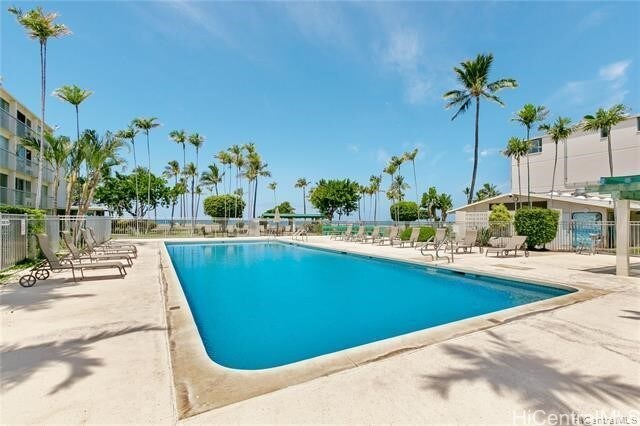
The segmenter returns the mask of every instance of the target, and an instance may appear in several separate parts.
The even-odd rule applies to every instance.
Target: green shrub
[[[490,228],[485,228],[483,227],[478,230],[477,238],[476,241],[479,246],[483,247],[487,246],[490,239],[492,235],[492,232]]]
[[[390,213],[393,220],[398,221],[405,222],[409,222],[414,221],[418,219],[418,206],[416,202],[410,201],[401,201],[391,205],[390,208]]]
[[[500,204],[496,205],[493,205],[489,217],[489,222],[511,222],[512,218],[510,213],[504,204]]]
[[[514,225],[518,235],[527,236],[527,244],[530,249],[536,246],[543,245],[551,241],[556,237],[559,219],[559,211],[540,208],[533,208],[531,209],[525,208],[516,211]]]
[[[243,199],[235,195],[231,195],[227,194],[227,195],[210,196],[204,199],[204,213],[214,218],[222,218],[226,217],[237,218],[242,218],[245,207],[245,203]]]
[[[431,227],[420,227],[420,233],[418,239],[419,242],[423,242],[428,240],[435,235],[435,229]],[[412,230],[411,226],[403,230],[400,234],[400,239],[404,241],[409,240]]]
[[[38,214],[43,216],[46,212],[43,210],[31,208],[19,207],[10,205],[0,204],[0,213],[11,214],[19,214],[38,215]]]

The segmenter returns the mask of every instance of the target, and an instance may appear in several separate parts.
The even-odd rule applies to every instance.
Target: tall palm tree
[[[532,126],[536,123],[544,121],[549,112],[547,108],[543,106],[538,106],[528,103],[523,106],[514,116],[511,120],[518,122],[526,127],[526,141],[531,145],[530,132]],[[527,197],[530,209],[532,205],[530,196],[531,192],[530,187],[530,174],[529,151],[526,155],[527,169]]]
[[[374,203],[374,222],[378,221],[377,220],[377,208],[382,177],[377,175],[371,175],[369,180],[370,184],[370,188],[373,194],[374,193],[375,194]]]
[[[447,212],[453,207],[453,203],[451,195],[444,193],[438,194],[437,203],[437,208],[441,211],[441,216],[440,218],[442,222],[446,222]]]
[[[518,85],[515,79],[510,78],[500,79],[493,82],[489,83],[489,75],[493,59],[493,54],[478,54],[476,58],[462,62],[459,67],[454,67],[457,79],[461,86],[461,89],[452,90],[445,93],[443,97],[448,101],[444,108],[448,109],[454,106],[458,108],[457,112],[453,115],[452,121],[460,114],[466,112],[475,100],[475,128],[474,157],[472,178],[470,188],[470,193],[468,197],[468,204],[472,203],[472,196],[475,186],[477,173],[479,146],[479,122],[480,100],[482,98],[493,101],[504,107],[504,102],[495,94],[500,90],[506,88],[514,88]]]
[[[260,156],[257,152],[250,152],[248,156],[247,163],[248,163],[247,168],[246,175],[249,180],[253,182],[253,192],[254,190],[253,198],[252,217],[256,216],[258,181],[258,177],[271,177],[271,173],[268,169],[268,164],[263,162]]]
[[[405,192],[404,191],[410,187],[404,180],[404,176],[400,175],[396,175],[393,181],[391,186],[393,191],[395,191],[395,193],[398,199],[398,201],[403,201],[405,196]]]
[[[561,141],[565,141],[573,133],[574,129],[571,122],[571,119],[566,117],[558,117],[553,124],[544,124],[539,126],[539,130],[546,132],[550,137],[554,143],[555,147],[554,161],[551,190],[551,203],[553,206],[553,199],[555,184],[555,179],[557,164],[558,143]]]
[[[417,177],[416,173],[415,162],[418,152],[418,148],[416,148],[410,152],[406,152],[402,155],[405,161],[411,161],[413,170],[414,183],[416,198],[416,203],[418,204],[420,203],[418,191]],[[418,208],[418,220],[420,220],[420,213]]]
[[[228,166],[228,174],[223,174],[223,176],[226,175],[226,179],[229,181],[228,186],[228,191],[226,188],[223,181],[223,186],[229,195],[231,192],[231,169],[233,161],[231,155],[226,151],[219,151],[215,158],[221,163],[222,167]],[[227,209],[226,200],[225,198],[225,218],[228,217],[229,210]]]
[[[175,178],[174,188],[178,188],[178,179],[181,171],[180,166],[177,160],[171,160],[165,167],[163,175],[168,178]],[[175,206],[175,202],[176,201],[172,202],[171,217],[171,226],[173,226],[174,214]],[[137,214],[137,209],[136,212]]]
[[[495,197],[501,194],[496,185],[488,183],[484,183],[482,187],[476,192],[475,197],[475,201],[481,201],[490,198]]]
[[[210,189],[213,188],[215,189],[215,195],[218,196],[218,186],[222,181],[225,172],[221,172],[216,163],[208,165],[208,170],[201,173],[199,182],[205,187]]]
[[[137,162],[136,152],[135,145],[135,138],[138,133],[138,129],[130,125],[127,128],[116,132],[116,136],[120,138],[130,140],[133,152],[134,166],[133,170],[134,174],[136,201],[135,207],[136,215],[137,217],[139,210],[139,192],[138,175],[139,174],[135,173],[138,167]]]
[[[274,195],[274,202],[277,207],[277,199],[276,194],[277,182],[273,181],[275,182],[272,182],[267,185],[268,189],[272,190]]]
[[[394,178],[395,174],[403,161],[398,157],[392,156],[387,165],[383,171],[384,173],[389,174],[391,181],[390,185],[393,185]],[[396,193],[394,192],[387,193],[387,197],[391,196],[392,203],[395,203],[395,197]],[[398,212],[396,212],[396,216],[398,216]]]
[[[529,140],[524,140],[516,137],[512,137],[508,140],[506,148],[502,152],[506,157],[515,159],[517,164],[518,178],[518,199],[516,200],[520,202],[520,208],[522,208],[522,201],[521,197],[522,191],[521,184],[521,180],[520,161],[522,157],[527,156],[530,146]]]
[[[77,140],[81,139],[80,138],[79,113],[79,105],[90,96],[94,93],[91,91],[82,89],[76,85],[66,85],[56,89],[52,94],[62,100],[67,102],[75,107],[76,116],[76,120]]]
[[[191,211],[192,225],[194,224],[195,204],[195,178],[197,175],[196,165],[192,162],[188,162],[185,166],[183,170],[183,174],[185,178],[190,179],[191,185],[190,193],[191,195]]]
[[[151,201],[151,167],[150,154],[149,131],[153,128],[158,127],[160,124],[156,120],[158,119],[155,117],[150,117],[148,118],[136,118],[132,121],[132,125],[136,128],[140,130],[145,133],[146,137],[147,146],[148,162],[148,179],[147,204],[150,205]],[[154,213],[156,210],[154,207]]]
[[[203,144],[204,144],[205,140],[204,136],[201,135],[197,133],[194,133],[190,135],[189,134],[188,141],[195,149],[196,155],[196,160],[195,164],[196,168],[196,171],[198,171],[199,162],[198,164],[199,156],[199,151]]]
[[[186,165],[186,147],[187,135],[185,130],[173,130],[169,133],[169,137],[171,140],[179,145],[182,145],[183,155],[183,166]],[[186,194],[182,193],[180,199],[180,214],[183,219],[186,215],[185,196]]]
[[[300,177],[296,182],[294,186],[296,188],[301,188],[303,192],[303,212],[306,216],[306,188],[309,184],[307,180],[303,177]]]
[[[426,209],[431,220],[436,221],[437,218],[436,211],[438,204],[438,198],[439,196],[437,190],[433,185],[427,189],[427,191],[422,195],[421,206]]]
[[[627,116],[627,107],[622,104],[617,104],[607,110],[602,108],[599,108],[594,115],[585,115],[581,124],[582,129],[587,132],[592,132],[599,131],[603,134],[606,134],[608,147],[608,154],[610,173],[612,177],[614,172],[613,163],[611,139],[611,130],[615,125],[624,120]]]
[[[65,168],[66,173],[65,175],[67,183],[66,190],[66,198],[65,215],[68,216],[71,214],[71,209],[74,199],[74,195],[78,181],[81,165],[84,160],[83,137],[73,143],[69,152]]]
[[[245,160],[243,154],[243,149],[241,145],[233,144],[228,150],[232,161],[232,165],[236,166],[236,192],[240,186],[239,182],[241,177],[240,171],[245,164]],[[234,204],[234,217],[237,217],[237,199]]]
[[[46,73],[47,43],[50,38],[59,38],[72,33],[64,24],[60,24],[55,22],[58,16],[58,12],[45,12],[40,6],[25,12],[16,7],[11,7],[7,10],[15,16],[17,21],[26,31],[29,38],[38,40],[40,49],[41,87],[41,109],[40,146],[44,146],[44,138],[46,122],[45,120],[46,92]],[[44,157],[44,149],[39,149],[38,174],[38,179],[36,189],[36,198],[35,203],[38,208],[41,204],[42,180]]]

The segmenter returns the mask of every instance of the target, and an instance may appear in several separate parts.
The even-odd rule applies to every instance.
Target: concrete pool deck
[[[597,289],[602,295],[583,302],[545,312],[531,314],[506,323],[373,362],[190,417],[180,423],[290,423],[439,422],[508,423],[536,410],[593,415],[599,411],[628,413],[640,405],[640,280],[583,271],[615,265],[613,256],[535,253],[529,258],[493,259],[475,254],[456,256],[454,267],[526,279],[554,281]],[[11,283],[0,288],[0,393],[0,419],[1,423],[176,423],[178,418],[159,264],[160,241],[140,240],[140,255],[126,279],[89,280],[76,284],[64,282],[65,273],[26,289]],[[362,253],[425,261],[415,250],[330,241],[325,237],[311,237],[309,244]],[[88,272],[95,277],[103,272]]]

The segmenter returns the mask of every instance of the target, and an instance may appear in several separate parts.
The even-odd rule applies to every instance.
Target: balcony
[[[0,187],[0,204],[5,204],[14,206],[34,208],[35,202],[36,194],[31,192],[16,190],[4,187]],[[45,210],[53,208],[53,197],[42,197],[40,208]]]
[[[7,130],[11,133],[16,135],[19,137],[38,137],[38,132],[28,126],[24,123],[20,121],[16,118],[3,109],[0,108],[0,127],[1,127]]]
[[[4,149],[0,149],[0,168],[4,168],[32,177],[37,178],[38,174],[38,162],[36,159],[32,160],[17,156],[16,154]],[[52,167],[46,162],[43,171],[43,180],[44,184],[53,182],[55,173]]]

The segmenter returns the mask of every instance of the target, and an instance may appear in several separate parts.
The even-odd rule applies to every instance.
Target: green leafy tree
[[[628,116],[627,107],[621,104],[618,104],[608,109],[599,108],[594,115],[585,115],[581,125],[583,130],[587,132],[592,132],[599,131],[606,135],[607,139],[609,165],[610,171],[610,176],[613,176],[614,170],[612,152],[611,135],[611,131],[614,126],[625,119]]]
[[[429,219],[433,220],[437,220],[437,216],[436,211],[438,207],[439,195],[435,186],[432,186],[428,188],[427,192],[423,193],[421,200],[421,207],[425,209],[427,212]]]
[[[453,121],[458,115],[467,111],[475,101],[475,126],[474,157],[472,178],[468,198],[468,204],[472,203],[472,195],[474,191],[477,173],[479,146],[479,122],[480,102],[481,98],[493,101],[504,107],[502,100],[495,94],[504,88],[514,88],[518,86],[516,79],[506,78],[489,82],[489,76],[493,59],[493,54],[478,54],[476,58],[462,62],[459,67],[454,67],[454,71],[461,88],[447,92],[443,95],[447,102],[445,108],[457,107],[457,112],[452,116]]]
[[[521,177],[520,162],[521,158],[527,156],[530,146],[528,140],[524,140],[516,137],[511,137],[508,141],[506,148],[502,152],[506,157],[515,159],[517,164],[518,178],[518,199],[520,203],[520,207],[522,207],[522,203],[521,196],[522,192],[521,181]]]
[[[136,218],[144,217],[151,210],[158,206],[167,207],[171,204],[174,195],[173,188],[168,185],[166,180],[160,177],[151,174],[151,203],[143,202],[136,207],[136,180],[147,180],[149,173],[145,168],[139,168],[130,174],[123,174],[116,172],[114,176],[108,176],[104,178],[102,184],[97,188],[95,198],[96,202],[107,206],[119,216],[123,215],[125,212]]]
[[[243,199],[235,195],[225,194],[226,195],[211,196],[204,198],[204,213],[214,218],[223,218],[230,217],[241,218],[246,204]],[[235,205],[239,206],[236,211],[229,207]],[[232,212],[235,213],[235,216],[230,216]]]
[[[306,188],[308,185],[308,181],[304,178],[300,178],[296,181],[295,186],[295,188],[301,188],[303,193],[303,212],[306,216]]]
[[[530,103],[523,106],[514,116],[511,120],[522,124],[526,129],[526,140],[530,146],[531,142],[530,133],[532,126],[536,123],[544,121],[549,112],[547,108],[543,106],[536,106]],[[529,151],[526,155],[527,169],[527,197],[530,209],[532,206],[530,184],[530,172]]]
[[[418,206],[416,202],[410,201],[400,201],[390,206],[390,214],[393,220],[397,222],[409,222],[417,220],[418,216]]]
[[[559,211],[550,209],[534,208],[530,209],[521,209],[516,211],[514,219],[514,226],[518,235],[527,236],[527,244],[530,249],[550,242],[556,237],[559,220]]]
[[[287,201],[283,201],[285,202],[280,203],[277,207],[280,214],[291,214],[295,213],[295,208]],[[275,212],[275,207],[270,209],[269,209],[264,212],[266,214],[274,214]]]
[[[333,219],[334,214],[338,214],[340,219],[343,215],[348,215],[357,210],[358,202],[360,196],[358,183],[347,179],[340,180],[336,179],[325,180],[321,179],[316,185],[310,193],[309,200],[314,207],[329,220]]]
[[[566,117],[558,117],[553,124],[544,124],[539,127],[539,129],[546,132],[550,137],[554,143],[555,151],[551,190],[551,204],[553,204],[553,200],[555,185],[555,179],[557,166],[558,148],[558,143],[561,141],[566,141],[570,135],[574,132],[574,128],[572,126],[571,119]]]
[[[148,155],[147,168],[150,172],[151,168],[149,134],[150,130],[161,125],[157,121],[157,117],[150,117],[148,118],[136,118],[132,121],[132,125],[136,128],[143,132],[146,136],[147,152]],[[148,185],[147,204],[150,204],[151,198],[151,173],[149,173],[148,178]]]
[[[44,146],[45,123],[46,91],[46,74],[47,52],[47,43],[50,38],[59,38],[72,33],[65,25],[55,22],[58,16],[58,12],[45,12],[40,6],[25,12],[16,7],[11,7],[7,10],[15,16],[17,21],[25,30],[29,38],[38,40],[40,49],[41,92],[41,109],[40,146]],[[39,150],[38,173],[35,204],[38,208],[41,204],[42,183],[44,158],[44,150]]]
[[[512,218],[510,213],[505,205],[501,203],[502,204],[493,205],[489,217],[489,222],[495,222],[506,223],[511,222]]]

